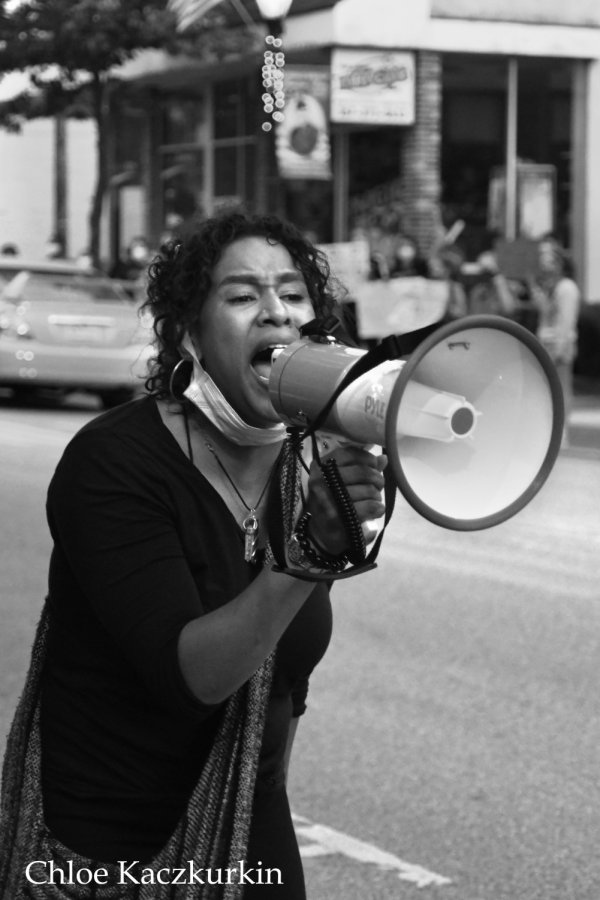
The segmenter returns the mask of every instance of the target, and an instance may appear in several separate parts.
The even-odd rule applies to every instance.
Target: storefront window
[[[170,95],[163,98],[160,105],[162,137],[160,150],[161,162],[160,178],[162,209],[162,226],[164,233],[173,233],[184,223],[193,217],[204,212],[204,149],[200,144],[206,120],[206,101],[204,96],[188,97]]]
[[[204,121],[205,113],[205,105],[201,97],[187,100],[168,98],[162,103],[163,125],[163,144],[176,144],[195,143],[198,138],[198,131]]]
[[[214,86],[214,139],[233,138],[238,135],[238,123],[240,108],[240,98],[237,87],[237,81],[229,81]]]
[[[260,99],[258,95],[259,77],[255,79],[249,78],[232,80],[215,85],[213,101],[214,105],[214,198],[215,204],[243,202],[251,207],[255,197],[255,138],[257,116],[260,109]]]
[[[446,228],[460,218],[467,224],[459,240],[468,258],[473,259],[489,245],[499,221],[505,228],[504,213],[494,214],[495,183],[505,170],[508,60],[504,57],[482,57],[448,53],[444,58],[443,87],[443,128],[442,149],[443,215]],[[566,60],[557,60],[520,58],[517,62],[517,113],[516,122],[517,144],[517,164],[547,173],[552,189],[552,228],[568,246],[571,198],[570,177],[572,64]],[[517,227],[521,228],[532,216],[520,214]]]
[[[497,145],[502,142],[504,131],[504,98],[502,94],[483,92],[459,92],[448,95],[445,113],[446,117],[446,137],[452,144],[476,144]]]
[[[256,198],[256,144],[246,144],[244,148],[244,169],[245,181],[244,185],[246,201],[251,207],[254,203]]]
[[[143,154],[142,146],[144,137],[144,130],[146,111],[143,107],[137,107],[131,102],[122,101],[121,105],[117,103],[112,131],[114,139],[114,169],[118,173],[129,167],[135,168],[137,174],[139,161]]]
[[[237,170],[238,148],[235,146],[215,147],[214,165],[215,177],[215,196],[232,196],[237,194],[238,185]]]
[[[402,213],[400,202],[400,166],[402,131],[399,127],[386,128],[353,133],[349,134],[349,223],[351,232],[360,229],[382,228],[387,232],[397,232],[401,229]]]
[[[255,80],[251,78],[231,80],[214,85],[214,136],[215,140],[255,135],[257,117],[260,106],[260,99],[253,81],[259,82],[258,73]]]
[[[487,81],[475,88],[448,91],[444,96],[443,109],[443,135],[442,168],[444,225],[448,228],[457,220],[464,220],[468,226],[463,237],[470,244],[464,248],[469,256],[475,256],[486,247],[489,215],[488,205],[492,173],[503,164],[505,156],[505,127],[506,105],[505,90],[501,87],[505,72],[494,68],[489,74]],[[496,87],[496,78],[500,89],[489,90]],[[477,79],[474,71],[473,82]]]
[[[203,168],[204,158],[202,149],[196,148],[180,152],[168,152],[163,154],[161,175],[163,207],[163,226],[166,231],[174,231],[182,224],[194,216],[203,212]]]

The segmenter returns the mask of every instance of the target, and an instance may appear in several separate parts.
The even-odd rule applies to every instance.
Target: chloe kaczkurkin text
[[[25,870],[25,877],[30,884],[79,885],[133,885],[254,884],[267,885],[283,883],[280,868],[263,868],[260,860],[257,867],[249,867],[244,860],[239,860],[236,866],[228,868],[207,868],[199,867],[191,860],[177,868],[156,868],[142,865],[137,861],[130,862],[120,861],[108,868],[99,865],[93,868],[77,866],[71,861],[59,865],[52,860],[34,860],[28,864]]]

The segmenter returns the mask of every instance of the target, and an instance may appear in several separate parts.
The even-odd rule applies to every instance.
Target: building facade
[[[539,237],[552,231],[573,253],[578,279],[587,300],[600,302],[600,256],[594,245],[600,225],[600,6],[591,0],[420,0],[294,0],[284,27],[285,121],[275,130],[263,131],[265,122],[264,41],[255,29],[249,30],[248,51],[215,63],[147,52],[121,70],[125,90],[115,109],[115,141],[106,229],[113,255],[121,243],[124,202],[137,208],[141,230],[153,241],[196,214],[209,214],[226,203],[242,203],[249,209],[284,214],[318,242],[343,242],[358,234],[408,235],[429,255],[453,225],[467,259],[484,251],[494,235]],[[251,0],[245,7],[260,22]]]
[[[17,134],[0,130],[0,163],[2,178],[0,193],[0,245],[13,244],[19,249],[21,256],[27,259],[42,259],[47,251],[47,246],[56,233],[57,214],[54,196],[55,170],[55,123],[52,119],[41,118],[24,123],[21,133]],[[95,135],[94,123],[90,120],[67,120],[65,146],[67,181],[64,192],[66,196],[66,249],[68,255],[75,257],[88,251],[88,221],[96,174]]]

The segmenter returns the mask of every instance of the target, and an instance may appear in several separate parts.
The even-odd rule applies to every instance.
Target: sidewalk
[[[577,375],[574,381],[574,397],[573,408],[570,418],[570,447],[562,452],[573,455],[600,459],[600,379],[585,378]]]

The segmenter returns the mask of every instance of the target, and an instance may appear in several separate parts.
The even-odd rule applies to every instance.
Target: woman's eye
[[[287,302],[302,302],[305,298],[303,294],[294,292],[287,294],[283,295],[281,299]]]
[[[239,294],[229,299],[229,303],[240,303],[251,302],[255,300],[254,296],[249,294]]]

